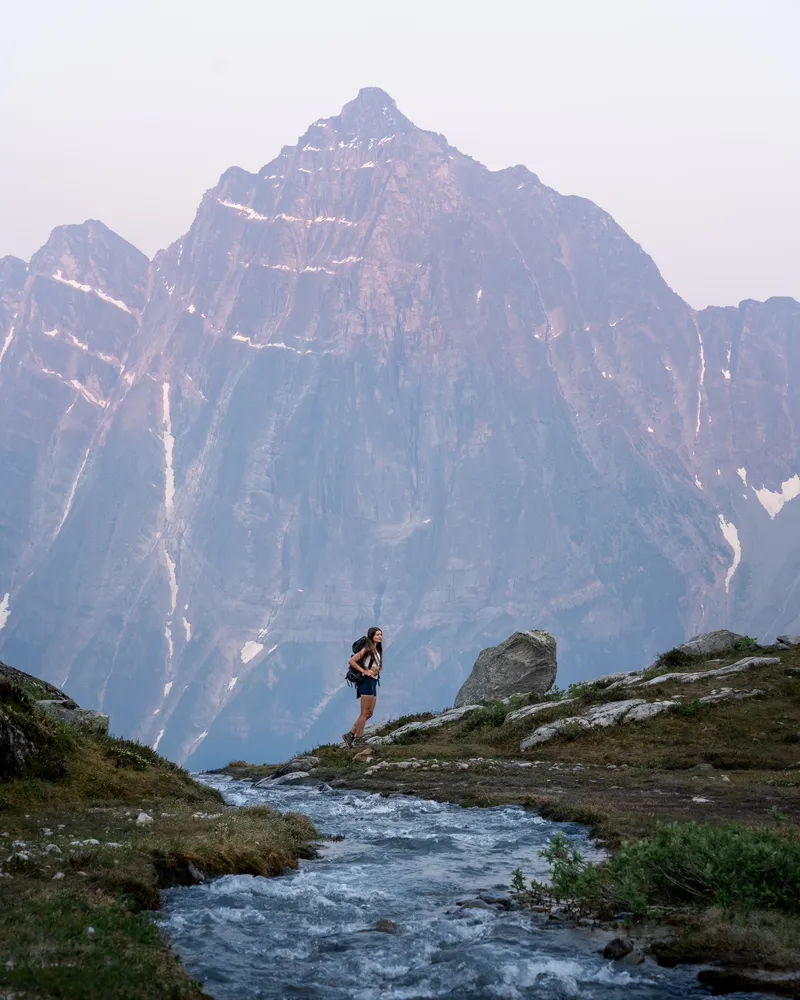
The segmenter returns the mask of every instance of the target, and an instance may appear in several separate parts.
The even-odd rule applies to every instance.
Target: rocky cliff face
[[[60,229],[30,263],[0,261],[0,648],[5,658],[71,689],[82,703],[110,713],[120,728],[197,767],[231,757],[271,757],[330,735],[354,706],[341,687],[348,642],[374,620],[391,640],[381,699],[387,711],[449,704],[479,650],[515,630],[539,626],[557,635],[566,680],[636,665],[694,631],[730,623],[764,637],[769,630],[795,631],[799,621],[797,436],[800,304],[788,299],[694,312],[666,286],[648,255],[592,202],[557,194],[522,166],[494,173],[407,120],[383,91],[366,90],[334,118],[319,121],[256,175],[234,167],[205,195],[189,233],[151,262],[98,223]]]

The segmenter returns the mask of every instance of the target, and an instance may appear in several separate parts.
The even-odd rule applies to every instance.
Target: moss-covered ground
[[[83,1000],[181,1000],[206,996],[185,971],[157,927],[158,888],[194,880],[198,871],[206,876],[234,873],[276,875],[314,853],[315,830],[303,815],[279,813],[265,806],[229,809],[215,791],[194,781],[185,771],[140,744],[84,731],[41,715],[32,705],[37,692],[4,681],[0,682],[0,710],[26,733],[38,750],[23,772],[0,782],[0,989],[5,997]]]

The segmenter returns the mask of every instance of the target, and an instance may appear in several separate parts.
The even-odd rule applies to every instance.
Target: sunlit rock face
[[[441,708],[451,703],[479,651],[519,629],[544,628],[559,640],[559,681],[640,666],[687,635],[725,625],[757,636],[799,630],[800,457],[797,446],[800,304],[786,298],[694,313],[664,282],[650,257],[591,201],[557,194],[523,166],[493,172],[407,120],[383,91],[366,89],[336,117],[319,121],[256,175],[234,167],[205,195],[189,233],[151,261],[98,222],[58,229],[29,264],[0,260],[0,649],[3,659],[67,687],[81,704],[110,713],[113,727],[197,768],[232,758],[274,759],[337,734],[357,706],[343,679],[350,642],[373,622],[384,627],[387,646],[380,712]]]

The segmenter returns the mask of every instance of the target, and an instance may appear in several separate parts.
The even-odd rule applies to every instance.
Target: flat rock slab
[[[595,706],[589,711],[581,716],[568,717],[540,727],[530,736],[521,742],[520,749],[524,751],[535,745],[549,741],[565,730],[578,726],[585,729],[608,727],[617,723],[630,710],[647,703],[642,699],[628,699],[623,701],[612,702]]]
[[[754,667],[774,665],[781,662],[779,657],[747,657],[728,666],[709,670],[693,672],[673,672],[660,675],[636,685],[642,687],[651,687],[673,680],[683,683],[689,683],[711,677],[722,677],[737,673]]]
[[[561,699],[561,700],[537,703],[532,705],[525,706],[508,713],[505,718],[504,723],[512,724],[530,716],[539,714],[549,709],[555,708],[572,702],[576,699]]]
[[[676,702],[671,700],[659,700],[661,701],[646,702],[632,709],[626,714],[622,720],[623,724],[634,722],[646,721],[658,715],[675,707]]]
[[[480,707],[479,705],[468,705],[449,710],[431,719],[407,723],[387,735],[372,737],[366,741],[370,746],[387,745],[392,743],[405,734],[417,731],[437,728],[448,723],[457,721],[469,712],[473,711]]]
[[[787,646],[791,646],[800,645],[800,635],[796,634],[784,634],[776,637],[776,641]]]

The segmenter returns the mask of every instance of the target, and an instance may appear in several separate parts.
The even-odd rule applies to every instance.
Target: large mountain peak
[[[229,757],[271,756],[327,737],[349,721],[339,664],[351,638],[373,622],[385,628],[393,649],[381,709],[395,714],[450,700],[479,650],[533,623],[558,635],[568,679],[647,662],[648,655],[692,633],[731,623],[758,636],[799,627],[800,608],[791,596],[800,567],[800,463],[797,398],[800,306],[785,299],[696,314],[667,287],[650,258],[597,205],[547,189],[523,166],[491,172],[404,117],[386,92],[367,87],[336,116],[319,120],[257,174],[231,168],[204,199],[191,230],[152,263],[98,222],[55,230],[27,279],[15,263],[0,317],[0,600],[8,613],[0,637],[7,657],[75,690],[80,699],[109,711],[125,730],[198,767]]]
[[[149,262],[145,254],[98,220],[87,220],[81,224],[61,225],[52,231],[48,240],[31,259],[30,271],[71,285],[79,290],[87,288],[120,301],[126,301],[131,311],[143,307]]]
[[[376,87],[367,87],[360,90],[356,98],[344,105],[338,118],[344,128],[352,130],[354,133],[369,134],[369,137],[380,138],[397,131],[403,131],[413,126],[409,119],[398,110],[396,103],[385,91]]]

